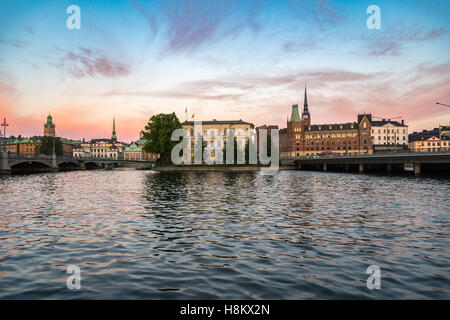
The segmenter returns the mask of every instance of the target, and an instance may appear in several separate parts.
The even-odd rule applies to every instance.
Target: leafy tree
[[[53,154],[53,142],[55,139],[55,151],[56,155],[60,156],[63,155],[63,145],[61,139],[57,137],[43,136],[40,140],[41,143],[39,148],[39,152],[40,154],[51,155]]]
[[[171,149],[180,142],[176,141],[171,141],[172,132],[176,129],[182,128],[180,122],[175,113],[167,114],[159,113],[161,114],[154,115],[150,118],[144,130],[141,131],[141,137],[146,140],[143,150],[150,153],[159,154],[163,163],[170,163]]]

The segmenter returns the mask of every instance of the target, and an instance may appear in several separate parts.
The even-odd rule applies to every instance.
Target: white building
[[[74,157],[83,158],[91,158],[112,159],[116,160],[123,159],[123,154],[126,144],[109,139],[94,139],[89,142],[85,142],[80,144],[80,146],[74,149],[73,154]]]
[[[80,158],[91,158],[112,159],[116,160],[123,159],[123,154],[124,150],[127,145],[125,143],[119,142],[117,140],[115,129],[115,119],[113,119],[113,129],[111,139],[93,139],[89,142],[84,141],[77,147],[73,151],[73,156]]]
[[[389,120],[391,119],[384,119],[380,121],[371,121],[371,133],[374,151],[379,150],[383,150],[406,149],[408,146],[408,126],[404,124],[404,119],[400,122],[394,121]]]

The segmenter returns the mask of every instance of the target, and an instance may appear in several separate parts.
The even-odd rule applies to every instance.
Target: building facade
[[[440,126],[439,128],[435,128],[432,130],[424,130],[421,132],[414,132],[408,136],[409,145],[409,150],[416,152],[446,152],[450,151],[450,126]]]
[[[211,148],[211,149],[218,148],[222,149],[229,133],[233,133],[238,141],[241,141],[245,144],[248,140],[250,135],[253,134],[254,127],[253,123],[249,123],[242,120],[218,120],[214,119],[211,121],[201,121],[202,128],[202,132],[195,132],[194,121],[185,121],[181,124],[183,128],[187,130],[191,143],[191,158],[194,159],[194,149],[195,135],[200,134],[203,139],[204,147]],[[214,150],[211,154],[211,160],[214,160],[215,155]]]
[[[143,139],[139,139],[138,141],[132,142],[130,146],[126,147],[124,151],[124,160],[145,161],[155,161],[159,158],[158,155],[144,151],[144,146],[146,142],[147,141]]]
[[[325,124],[311,125],[311,117],[309,112],[306,88],[305,89],[304,105],[302,117],[300,117],[297,104],[292,106],[291,116],[287,121],[287,128],[280,129],[280,158],[289,158],[322,154],[373,154],[373,149],[371,134],[371,124],[372,118],[370,114],[359,114],[356,122],[348,123]]]
[[[371,133],[374,151],[382,151],[405,150],[408,148],[408,128],[403,119],[401,122],[393,121],[389,119],[383,119],[380,121],[371,121]]]
[[[38,155],[39,153],[40,141],[40,137],[31,137],[23,138],[20,136],[16,138],[11,137],[6,140],[6,149],[10,154],[23,155]]]

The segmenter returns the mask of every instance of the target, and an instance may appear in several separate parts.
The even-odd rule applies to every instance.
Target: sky
[[[47,115],[52,114],[58,136],[74,139],[110,137],[114,115],[118,139],[127,142],[135,140],[153,114],[175,112],[180,120],[244,120],[256,125],[275,124],[284,128],[293,103],[303,104],[304,87],[307,86],[309,107],[312,124],[355,122],[358,113],[368,113],[381,118],[403,117],[411,132],[436,127],[450,122],[450,108],[436,105],[437,101],[450,105],[450,1],[424,0],[389,1],[265,0],[162,0],[71,1],[59,0],[1,0],[0,5],[0,117],[9,123],[7,134],[27,136],[42,135]],[[368,29],[366,22],[370,15],[366,11],[369,5],[378,5],[381,13],[381,29]],[[65,23],[71,15],[65,12],[70,5],[77,5],[81,11],[80,29],[69,29]]]

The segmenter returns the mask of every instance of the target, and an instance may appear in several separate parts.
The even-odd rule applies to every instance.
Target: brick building
[[[287,121],[287,128],[280,130],[280,158],[288,158],[314,155],[322,153],[345,154],[373,154],[373,149],[371,135],[371,124],[372,118],[370,114],[359,114],[356,122],[347,123],[325,124],[311,125],[311,118],[308,107],[306,87],[305,89],[304,105],[302,117],[300,117],[297,104],[292,106],[291,116]]]

